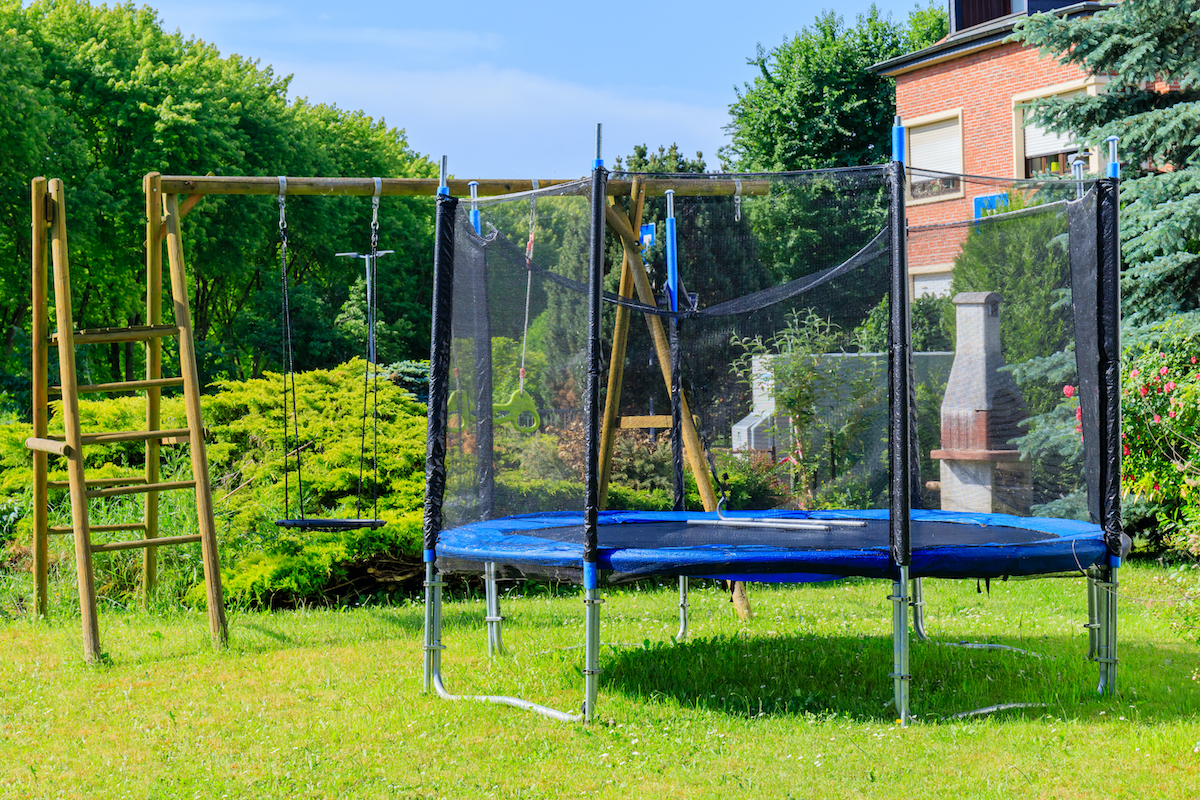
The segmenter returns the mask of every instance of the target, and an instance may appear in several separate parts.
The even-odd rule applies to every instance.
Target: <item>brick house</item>
[[[1038,98],[1069,95],[1080,92],[1100,93],[1106,80],[1102,77],[1090,77],[1074,66],[1065,66],[1031,48],[1005,41],[1018,19],[1042,11],[1069,16],[1090,15],[1112,4],[1055,0],[949,0],[950,32],[946,38],[929,47],[874,65],[873,70],[896,81],[896,107],[907,132],[906,157],[910,168],[1020,179],[1048,172],[1070,174],[1070,161],[1080,149],[1073,140],[1024,124],[1025,105]],[[907,217],[911,227],[976,217],[1003,189],[992,185],[914,174],[910,178]],[[948,294],[954,258],[965,230],[910,243],[909,267],[911,296]],[[1099,171],[1099,154],[1091,154],[1089,172]]]

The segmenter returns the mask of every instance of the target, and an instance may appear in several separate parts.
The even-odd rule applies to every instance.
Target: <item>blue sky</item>
[[[541,2],[516,3],[355,0],[341,4],[303,0],[150,0],[165,27],[213,43],[223,53],[250,56],[282,75],[292,74],[291,95],[368,113],[406,131],[410,146],[435,159],[448,155],[451,172],[460,177],[569,178],[587,173],[593,156],[595,123],[604,123],[604,156],[608,164],[641,142],[653,146],[675,142],[689,155],[701,149],[710,168],[717,169],[716,149],[728,141],[723,129],[735,91],[756,74],[746,63],[759,43],[770,49],[812,22],[818,13],[831,7],[849,22],[869,7],[869,0],[842,0],[836,4],[745,0],[717,3],[612,1],[605,3]],[[897,19],[906,18],[917,0],[877,0],[876,6]]]

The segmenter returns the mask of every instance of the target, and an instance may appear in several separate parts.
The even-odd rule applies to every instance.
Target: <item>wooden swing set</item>
[[[73,534],[85,660],[92,662],[102,659],[92,554],[132,549],[143,550],[142,595],[146,602],[156,587],[157,547],[200,542],[210,631],[214,646],[225,645],[228,635],[221,585],[213,504],[205,448],[197,360],[189,303],[180,221],[207,195],[275,195],[300,196],[433,196],[439,185],[434,179],[404,179],[288,177],[165,176],[152,172],[143,177],[146,217],[146,325],[76,330],[72,310],[67,239],[65,188],[61,180],[38,177],[32,181],[32,392],[33,434],[25,443],[33,453],[33,521],[32,546],[37,612],[48,613],[49,536]],[[766,195],[766,182],[715,179],[703,182],[653,178],[609,181],[605,220],[624,246],[619,294],[647,305],[657,304],[642,259],[638,235],[645,199],[673,189],[680,195]],[[671,428],[671,416],[619,416],[619,409],[630,314],[628,306],[617,306],[600,446],[600,499],[606,498],[617,429],[625,428]],[[79,344],[141,343],[145,348],[146,378],[98,384],[80,384],[74,355]],[[82,432],[78,399],[81,394],[113,394],[135,391],[146,395],[145,430]],[[86,447],[140,441],[146,450],[144,474],[127,478],[88,478],[83,454]],[[716,511],[718,501],[694,419],[685,397],[680,420],[684,452],[706,511]],[[160,492],[194,489],[198,522],[196,534],[160,537]],[[93,526],[89,517],[89,500],[130,494],[144,495],[142,520]],[[162,445],[187,445],[190,451],[191,479],[162,481]],[[477,196],[501,195],[570,182],[565,180],[475,180]],[[187,427],[164,430],[161,419],[162,389],[182,387]],[[671,364],[667,331],[660,316],[646,313],[645,317],[669,392]],[[66,488],[73,512],[71,526],[49,525],[49,490]],[[177,337],[180,377],[163,377],[163,338]],[[163,322],[163,246],[166,246],[174,322]],[[50,397],[61,396],[64,434],[49,434]],[[64,459],[67,481],[49,481],[50,456]],[[92,533],[132,532],[141,538],[95,543]],[[60,385],[50,385],[50,346],[58,347]],[[448,180],[449,193],[462,197],[470,191],[468,180]],[[49,330],[52,285],[56,330]],[[629,197],[628,214],[616,201]]]

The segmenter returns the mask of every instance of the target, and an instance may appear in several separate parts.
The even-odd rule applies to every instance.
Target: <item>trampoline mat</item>
[[[612,581],[656,575],[686,575],[784,581],[800,581],[842,576],[891,577],[888,511],[862,511],[782,512],[743,513],[732,519],[769,523],[747,527],[718,524],[716,515],[694,512],[601,512],[598,527],[600,565]],[[979,578],[1081,571],[1106,553],[1100,526],[1071,520],[935,511],[913,511],[911,520],[912,576]],[[520,576],[576,580],[580,572],[585,530],[581,513],[560,512],[506,517],[442,531],[437,548],[438,567],[446,571],[476,571],[482,562],[491,561]],[[808,530],[769,525],[773,522],[832,523],[829,530]],[[839,521],[861,521],[861,526],[837,525]]]

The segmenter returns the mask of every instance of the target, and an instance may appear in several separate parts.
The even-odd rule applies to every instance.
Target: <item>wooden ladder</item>
[[[38,612],[45,615],[48,604],[48,535],[73,533],[85,660],[95,663],[101,654],[92,554],[139,548],[143,550],[143,600],[154,591],[157,568],[156,547],[200,542],[209,622],[214,644],[223,645],[227,640],[211,492],[204,442],[197,366],[176,208],[164,217],[161,195],[147,177],[147,325],[129,327],[76,330],[73,318],[66,227],[65,191],[61,180],[38,177],[32,181],[33,435],[25,443],[33,453],[33,553]],[[75,360],[76,344],[142,343],[146,353],[146,379],[79,385]],[[146,393],[146,430],[83,433],[79,414],[79,394],[108,394],[134,391]],[[121,442],[144,442],[145,474],[134,478],[87,478],[83,448]],[[198,532],[186,535],[159,537],[159,492],[193,488],[198,515]],[[143,520],[126,524],[90,525],[90,500],[129,494],[145,494]],[[189,480],[162,481],[160,475],[161,444],[189,444],[193,477]],[[188,427],[163,430],[160,423],[161,389],[182,386]],[[51,488],[68,488],[72,512],[72,526],[49,526],[48,493]],[[171,252],[171,282],[175,324],[162,323],[162,246],[164,237]],[[177,336],[181,378],[162,378],[162,339]],[[61,395],[64,435],[48,434],[50,395]],[[48,462],[52,454],[65,459],[68,481],[49,481]],[[58,348],[61,386],[49,386],[49,346]],[[94,543],[92,533],[138,532],[140,539]],[[49,331],[49,264],[52,260],[56,332]]]

